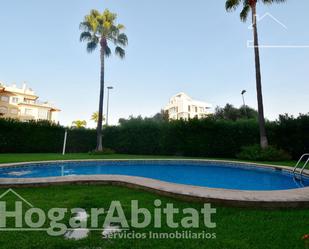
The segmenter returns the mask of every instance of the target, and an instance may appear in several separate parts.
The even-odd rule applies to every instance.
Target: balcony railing
[[[48,102],[38,101],[25,100],[23,101],[19,101],[18,104],[29,104],[39,106],[49,107],[53,108],[54,107],[53,104],[52,104]]]

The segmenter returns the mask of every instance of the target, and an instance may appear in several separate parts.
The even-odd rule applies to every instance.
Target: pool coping
[[[235,190],[211,188],[172,183],[148,178],[132,176],[118,175],[81,175],[77,176],[46,177],[38,178],[0,178],[0,188],[8,187],[43,186],[70,184],[102,184],[117,185],[146,190],[163,195],[191,201],[196,201],[216,203],[230,206],[241,207],[285,208],[302,208],[309,207],[309,187],[286,190],[262,191],[255,191]],[[293,168],[286,166],[264,164],[224,160],[192,159],[87,159],[85,160],[59,160],[47,161],[25,162],[0,164],[0,167],[12,167],[33,164],[71,162],[112,161],[174,161],[212,162],[256,166],[264,168],[268,168],[292,172]],[[308,170],[306,170],[304,175],[309,176]]]

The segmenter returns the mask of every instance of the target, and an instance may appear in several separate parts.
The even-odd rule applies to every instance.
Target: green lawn
[[[82,159],[182,159],[197,158],[195,157],[187,157],[165,156],[156,156],[134,155],[117,154],[109,155],[90,155],[86,153],[75,153],[63,155],[54,153],[31,153],[27,154],[25,153],[23,154],[0,154],[0,163],[24,162],[29,161],[34,161],[55,160],[59,160]],[[281,162],[260,162],[263,163],[281,165],[290,166],[294,166],[296,162],[294,161],[285,161]],[[222,158],[200,158],[203,159],[214,159],[223,160]],[[235,159],[230,159],[228,158],[224,160],[237,160]]]
[[[138,240],[122,239],[102,239],[99,231],[91,232],[88,238],[77,241],[66,240],[63,236],[55,237],[50,236],[45,232],[0,232],[0,248],[11,249],[35,249],[39,248],[54,249],[78,249],[82,248],[103,249],[164,249],[183,249],[197,248],[218,249],[288,249],[305,248],[301,238],[304,234],[309,233],[309,210],[279,210],[275,211],[217,207],[217,213],[214,217],[217,227],[206,232],[216,233],[216,239],[207,240],[195,239],[188,240],[178,239],[142,239]],[[130,201],[134,199],[139,200],[139,205],[150,210],[154,208],[153,204],[155,199],[160,199],[163,207],[166,203],[173,203],[175,207],[182,209],[190,207],[197,208],[202,208],[202,204],[186,202],[163,197],[143,191],[128,189],[123,187],[92,185],[74,185],[70,186],[57,186],[41,188],[28,188],[14,189],[35,206],[46,211],[53,207],[61,207],[70,208],[79,207],[88,210],[93,207],[108,208],[112,200],[120,200],[128,218],[130,213]],[[155,229],[151,226],[145,229],[133,229],[130,231],[141,232],[174,232],[178,229],[169,228],[162,217],[163,229]],[[7,197],[8,202],[15,200],[13,194]],[[179,221],[184,215],[177,215],[175,220]],[[195,232],[202,232],[203,228],[191,230]],[[70,217],[65,217],[67,222]],[[1,193],[6,189],[0,189]],[[13,223],[10,219],[9,224]]]
[[[305,248],[304,244],[300,237],[309,232],[309,209],[297,210],[261,210],[221,207],[217,207],[217,212],[214,216],[217,227],[206,232],[216,233],[216,239],[206,240],[193,239],[189,240],[181,239],[142,239],[138,240],[124,239],[103,239],[99,231],[93,231],[88,238],[78,241],[65,240],[63,236],[55,237],[50,236],[45,232],[0,232],[0,249],[35,249],[39,248],[54,249],[136,249],[152,248],[159,249],[167,248],[184,249],[196,248],[219,249],[287,249]],[[134,190],[123,187],[92,185],[72,185],[70,186],[57,186],[34,188],[21,188],[15,189],[20,195],[37,207],[47,210],[54,207],[74,208],[79,207],[89,211],[91,207],[98,208],[107,208],[112,200],[119,200],[124,208],[125,214],[129,217],[131,199],[139,200],[140,206],[152,210],[155,198],[162,200],[162,206],[167,203],[172,203],[180,209],[191,207],[200,209],[202,204],[186,202],[153,194],[140,190]],[[57,154],[0,154],[0,163],[49,160],[88,159],[103,159],[168,158],[182,159],[181,157],[155,156],[113,155],[96,156],[85,154],[68,154],[64,156]],[[132,231],[146,233],[150,231],[171,233],[177,230],[169,228],[166,224],[160,230],[156,229],[151,226],[145,229],[132,229]],[[280,162],[276,164],[293,166],[295,162]],[[196,229],[192,232],[202,232],[204,228]],[[181,220],[184,215],[177,215],[177,220]],[[0,195],[6,190],[0,189]],[[65,217],[67,223],[69,217]],[[166,221],[162,217],[162,222]],[[12,224],[11,219],[8,224]]]

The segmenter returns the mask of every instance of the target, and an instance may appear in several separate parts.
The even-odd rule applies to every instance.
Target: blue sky
[[[91,127],[90,114],[97,110],[99,79],[99,53],[87,54],[84,44],[79,42],[79,24],[87,13],[92,9],[103,10],[107,8],[118,14],[118,21],[126,25],[129,42],[126,59],[122,61],[115,57],[108,59],[106,67],[106,82],[116,87],[111,94],[110,121],[115,124],[119,118],[135,115],[151,116],[160,110],[167,102],[172,95],[182,91],[194,98],[222,106],[228,102],[239,107],[242,102],[240,93],[241,89],[247,89],[246,101],[251,106],[256,107],[256,99],[253,50],[247,47],[247,41],[252,39],[251,31],[248,27],[250,23],[242,23],[239,19],[239,9],[234,13],[225,13],[224,0],[87,0],[44,0],[11,0],[1,2],[0,15],[1,38],[0,55],[0,81],[6,84],[16,83],[20,85],[25,81],[44,100],[52,101],[61,109],[60,120],[62,124],[68,124],[77,119],[86,119]],[[297,114],[309,112],[309,48],[271,48],[261,50],[262,75],[266,118],[275,119],[281,113]],[[309,0],[289,0],[284,4],[258,7],[259,16],[269,13],[285,25],[287,30],[268,17],[259,23],[260,42],[264,45],[309,45],[308,18],[307,11],[309,7]]]

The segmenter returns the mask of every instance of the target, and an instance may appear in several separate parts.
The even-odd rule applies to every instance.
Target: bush
[[[272,146],[270,146],[265,149],[261,149],[260,145],[255,145],[251,146],[243,147],[241,152],[237,155],[237,158],[245,160],[260,161],[280,161],[291,160],[291,156],[286,152],[280,149],[278,149]]]
[[[234,121],[210,118],[200,120],[192,119],[187,121],[181,120],[168,122],[141,118],[132,118],[122,122],[117,126],[103,127],[103,146],[119,153],[147,155],[174,155],[208,157],[219,157],[232,158],[241,152],[242,147],[259,143],[259,129],[257,120],[252,120],[245,119]],[[65,127],[44,121],[27,123],[0,118],[0,153],[61,153],[62,149]],[[285,151],[297,159],[303,154],[309,151],[309,115],[301,115],[296,118],[285,115],[280,117],[278,121],[265,123],[270,144]],[[96,147],[96,129],[69,129],[68,131],[67,144],[67,152],[90,152]],[[272,153],[269,158],[276,158],[276,153],[267,151],[261,154]]]
[[[88,129],[82,128],[78,129],[74,128],[75,129],[68,129],[67,144],[67,152],[72,153],[84,152],[88,152],[92,150],[96,147],[96,130],[92,129]],[[62,143],[63,141],[63,137],[61,142]]]
[[[61,153],[64,139],[65,127],[46,121],[38,121],[22,122],[12,119],[0,119],[0,153]],[[89,129],[67,129],[68,131],[66,151],[70,153],[81,152],[87,152],[95,148],[96,142],[96,131]]]
[[[64,128],[56,124],[51,123],[46,121],[41,121],[37,122],[33,121],[29,122],[20,122],[16,120],[10,119],[0,119],[0,152],[3,153],[11,152],[15,153],[40,152],[44,153],[53,152],[61,152],[62,148],[63,139],[64,133]]]
[[[300,114],[296,119],[292,116],[284,115],[280,115],[278,120],[272,123],[267,127],[270,140],[273,144],[280,148],[281,148],[291,154],[293,158],[298,160],[301,155],[305,153],[309,153],[309,114],[307,115]]]
[[[96,150],[89,152],[89,155],[110,155],[115,154],[117,153],[113,150],[109,148],[103,148],[103,151],[94,151]]]

